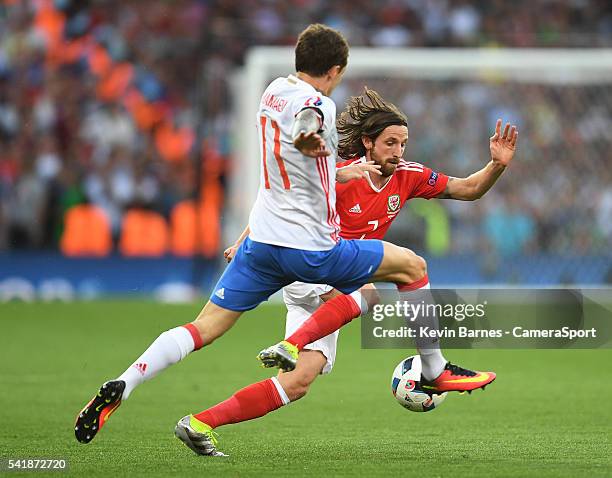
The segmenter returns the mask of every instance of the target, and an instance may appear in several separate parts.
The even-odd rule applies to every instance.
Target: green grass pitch
[[[226,459],[198,457],[174,438],[173,428],[177,420],[187,413],[200,411],[230,396],[237,389],[270,375],[258,366],[254,356],[260,349],[282,337],[284,308],[271,304],[244,315],[235,328],[208,349],[203,349],[136,390],[89,446],[77,443],[72,432],[75,415],[103,381],[118,376],[163,330],[192,320],[200,306],[163,305],[142,301],[59,304],[0,304],[0,458],[34,457],[67,458],[71,475],[80,476],[353,476],[611,476],[612,383],[610,369],[612,350],[448,350],[447,357],[465,366],[496,370],[499,379],[484,392],[479,390],[470,395],[451,394],[441,408],[425,414],[410,413],[396,404],[390,392],[390,374],[399,360],[413,354],[413,350],[362,350],[359,345],[359,324],[353,323],[341,332],[337,362],[333,374],[319,378],[306,398],[260,419],[219,428],[222,450],[232,456]]]

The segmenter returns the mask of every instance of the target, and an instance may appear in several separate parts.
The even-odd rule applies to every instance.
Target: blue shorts
[[[247,237],[215,286],[211,301],[217,305],[226,309],[237,311],[251,310],[283,287],[295,281],[318,284],[322,283],[327,284],[346,294],[353,292],[368,282],[379,266],[383,257],[383,243],[379,240],[340,240],[336,246],[326,251],[309,251],[272,245],[253,241]]]

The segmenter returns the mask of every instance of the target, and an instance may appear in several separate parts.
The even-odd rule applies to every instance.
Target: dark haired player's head
[[[339,83],[347,65],[349,50],[348,42],[340,32],[321,24],[311,24],[299,35],[295,49],[295,67],[298,74],[302,73],[314,79],[322,80],[326,82],[318,86],[325,94],[329,94]]]
[[[339,156],[343,158],[349,158],[365,156],[369,160],[381,165],[382,176],[390,176],[395,170],[403,154],[405,145],[408,139],[407,118],[395,105],[384,100],[377,92],[366,87],[363,95],[350,98],[347,103],[347,107],[341,114],[337,122],[337,128],[341,137],[338,148]]]

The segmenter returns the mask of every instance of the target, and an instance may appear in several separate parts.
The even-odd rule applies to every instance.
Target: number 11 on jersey
[[[284,189],[289,190],[290,188],[290,183],[285,166],[284,161],[280,153],[280,129],[276,121],[270,119],[270,123],[274,131],[274,146],[273,151],[283,182]],[[260,119],[263,149],[262,157],[264,174],[265,188],[270,189],[270,185],[267,164],[266,130],[266,126],[268,118],[262,115]]]

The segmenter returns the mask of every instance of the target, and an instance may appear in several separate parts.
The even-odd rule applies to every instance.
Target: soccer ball
[[[391,385],[392,392],[398,403],[408,410],[416,412],[427,412],[439,407],[446,397],[447,393],[430,395],[424,392],[420,387],[422,365],[420,355],[415,355],[406,358],[398,364],[393,373]]]

